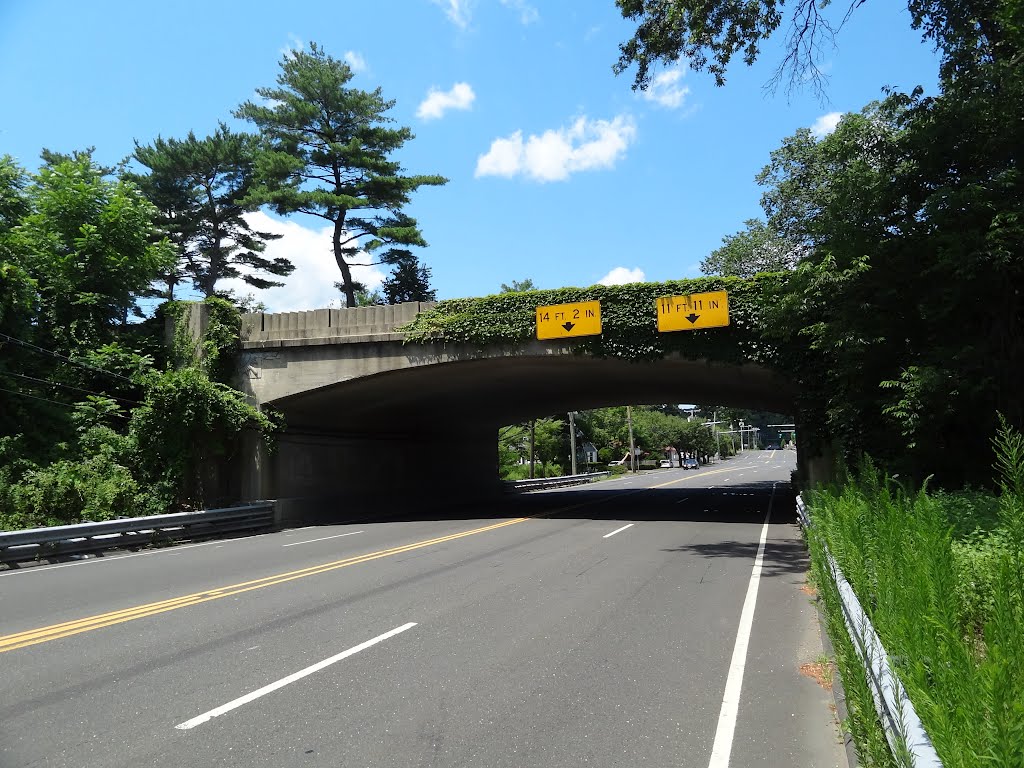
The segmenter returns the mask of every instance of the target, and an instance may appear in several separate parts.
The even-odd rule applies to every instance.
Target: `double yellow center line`
[[[524,522],[531,518],[521,517],[494,524],[457,533],[301,569],[170,599],[129,608],[0,637],[0,653],[54,640],[105,627],[279,584],[382,558],[391,556]]]
[[[54,640],[97,629],[267,587],[406,552],[513,525],[532,518],[521,517],[461,532],[301,569],[157,602],[142,605],[0,637],[0,653]],[[660,488],[693,478],[729,471],[734,468],[707,471],[675,479],[652,487],[629,490],[629,494]],[[596,502],[587,501],[535,516],[545,517],[580,507],[609,501],[614,497],[607,497]]]

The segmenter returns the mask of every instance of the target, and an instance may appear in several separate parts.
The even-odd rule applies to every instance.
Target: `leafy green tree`
[[[708,275],[751,277],[759,273],[793,270],[798,260],[802,249],[794,243],[782,237],[758,218],[745,221],[745,229],[733,235],[726,236],[721,247],[715,250],[700,263],[701,273]]]
[[[431,269],[420,263],[415,255],[411,251],[395,249],[397,255],[394,263],[392,275],[383,281],[382,287],[385,303],[390,304],[418,301],[436,301],[436,291],[430,287]]]
[[[25,190],[28,182],[26,174],[9,155],[0,156],[0,332],[6,331],[16,336],[32,322],[31,312],[35,295],[35,283],[25,269],[23,244],[16,242],[14,235],[15,228],[29,211],[29,205]]]
[[[893,469],[919,478],[935,472],[938,482],[987,481],[988,437],[996,431],[995,410],[1004,410],[1013,425],[1024,422],[1018,371],[1024,369],[1024,321],[1018,287],[1024,283],[1024,183],[1020,171],[1020,147],[1024,145],[1024,20],[1017,0],[906,0],[912,23],[940,52],[940,95],[888,92],[884,99],[845,116],[833,133],[819,140],[803,129],[784,141],[760,176],[769,228],[803,249],[773,322],[782,343],[804,340],[808,350],[792,370],[803,392],[801,409],[805,422],[823,425],[853,453],[869,450]],[[800,75],[799,65],[791,66],[828,27],[819,23],[825,3],[803,0],[786,8],[775,2],[620,0],[620,10],[639,23],[635,37],[623,46],[617,70],[639,64],[635,87],[646,87],[654,64],[686,58],[693,67],[711,70],[720,85],[734,53],[750,63],[760,54],[760,45],[789,17],[798,22],[785,46],[789,71]],[[832,3],[848,15],[862,2]]]
[[[386,114],[395,103],[384,99],[379,88],[371,92],[347,87],[354,74],[344,62],[333,58],[314,42],[308,51],[289,52],[282,58],[276,87],[256,89],[266,103],[244,102],[234,114],[255,124],[269,147],[257,163],[263,182],[251,191],[250,202],[269,205],[279,214],[305,213],[331,222],[333,252],[349,307],[356,305],[355,289],[351,271],[352,260],[361,250],[372,254],[389,246],[426,246],[416,220],[402,211],[420,186],[442,185],[448,180],[436,175],[404,175],[400,164],[389,158],[414,136],[408,128],[387,127],[393,120]],[[399,257],[402,248],[385,250],[379,260],[387,264]]]
[[[167,241],[153,242],[155,209],[129,181],[108,179],[87,155],[41,167],[26,190],[31,211],[23,218],[14,235],[24,252],[26,271],[37,281],[40,309],[37,339],[42,346],[66,353],[81,345],[96,345],[113,338],[116,330],[124,326],[136,300],[173,260],[172,248]]]
[[[567,423],[559,418],[543,418],[535,420],[535,454],[538,461],[544,463],[560,463],[565,461],[569,455]]]
[[[253,189],[258,140],[254,136],[234,132],[222,123],[212,135],[199,139],[191,131],[184,140],[158,138],[150,145],[137,144],[132,158],[149,170],[148,174],[130,176],[160,211],[158,223],[179,249],[179,268],[168,278],[169,298],[173,298],[174,283],[178,275],[185,275],[206,298],[215,295],[218,281],[237,277],[259,290],[284,284],[266,276],[286,277],[295,269],[291,262],[283,258],[270,259],[262,255],[268,242],[281,236],[254,230],[244,215],[256,208],[245,200]]]
[[[528,278],[520,281],[514,279],[511,284],[502,283],[500,293],[518,292],[523,292],[537,290],[538,288],[532,279]]]

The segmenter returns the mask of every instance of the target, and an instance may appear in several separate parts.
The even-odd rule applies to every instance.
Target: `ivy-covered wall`
[[[532,291],[444,301],[400,329],[406,333],[406,343],[439,342],[491,345],[527,342],[536,336],[536,306],[596,300],[601,301],[602,335],[575,339],[578,354],[638,360],[655,360],[674,352],[691,359],[705,359],[734,364],[749,362],[777,369],[789,370],[792,358],[783,340],[775,337],[773,318],[777,301],[786,280],[786,274],[764,274],[751,279],[712,277],[662,282]],[[666,333],[657,331],[656,298],[722,290],[728,291],[730,322],[728,327]]]

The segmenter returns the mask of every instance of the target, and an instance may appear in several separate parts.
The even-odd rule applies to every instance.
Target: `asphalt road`
[[[309,528],[0,573],[0,768],[19,766],[631,766],[846,766],[827,692],[800,669],[822,655],[818,625],[803,586],[807,567],[788,484],[792,452],[750,453],[697,471],[659,470],[577,488],[531,493],[483,510],[453,506],[446,519],[414,519]]]

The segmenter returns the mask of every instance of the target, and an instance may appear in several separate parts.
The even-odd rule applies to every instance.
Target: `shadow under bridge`
[[[492,498],[502,490],[497,477],[497,429],[501,426],[555,413],[630,403],[705,402],[779,412],[793,412],[794,385],[774,371],[754,365],[734,365],[670,356],[656,361],[637,362],[572,354],[571,345],[530,344],[516,349],[460,349],[449,346],[383,344],[377,349],[338,348],[334,365],[308,360],[304,373],[302,353],[273,370],[292,374],[275,385],[264,376],[261,402],[282,411],[288,425],[262,470],[261,496],[282,499],[285,519],[311,521],[345,520],[369,514],[385,517],[424,513],[448,504]],[[312,351],[322,359],[324,346]]]

